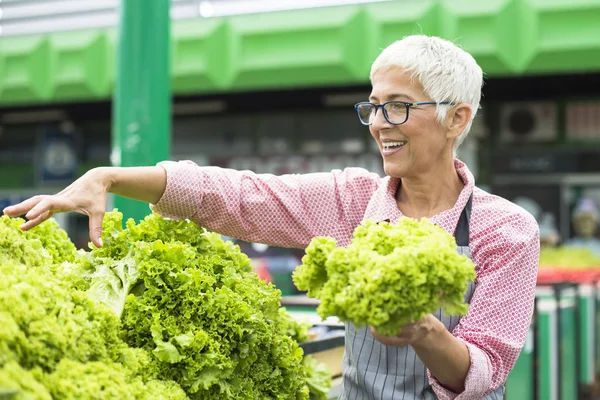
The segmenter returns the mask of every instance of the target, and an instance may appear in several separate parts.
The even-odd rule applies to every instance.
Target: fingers
[[[102,242],[102,224],[104,212],[95,212],[90,215],[89,220],[89,232],[90,238],[93,244],[97,247],[102,247],[103,243]]]
[[[416,338],[416,333],[411,329],[406,327],[399,331],[398,335],[391,336],[387,336],[379,333],[375,328],[371,326],[370,329],[371,334],[376,340],[385,345],[392,346],[403,347],[408,345],[413,344]]]
[[[401,338],[397,336],[388,336],[380,334],[372,327],[370,327],[370,330],[371,334],[376,340],[385,345],[402,347],[407,345],[408,343],[404,340]]]
[[[47,210],[38,215],[36,218],[28,220],[28,221],[22,224],[21,224],[20,228],[25,231],[29,230],[40,224],[48,219],[52,216],[52,212],[49,210]]]
[[[49,212],[51,213],[55,208],[53,202],[51,201],[52,197],[47,197],[39,202],[24,215],[29,220],[33,220]]]
[[[4,208],[2,212],[10,217],[14,217],[22,215],[29,212],[33,208],[47,196],[34,196],[20,203]]]
[[[20,228],[25,231],[31,229],[45,221],[52,216],[52,212],[50,204],[48,200],[49,196],[35,196],[13,206],[6,207],[3,211],[3,213],[11,217],[19,216],[25,214],[28,221],[22,224]]]
[[[43,217],[42,222],[47,219],[54,213],[74,211],[74,209],[70,201],[60,197],[57,195],[52,196],[39,196],[41,199],[32,207],[26,212],[25,217],[29,220],[35,220],[39,217]],[[49,216],[46,215],[49,213]]]
[[[7,207],[2,211],[10,217],[20,216],[24,214],[28,221],[19,226],[24,231],[32,229],[50,218],[54,213],[74,211],[89,216],[89,232],[92,243],[97,247],[102,247],[102,223],[106,205],[106,200],[105,198],[99,211],[94,212],[87,207],[81,207],[81,201],[75,202],[64,190],[61,194],[52,196],[42,195],[33,197],[13,206]]]

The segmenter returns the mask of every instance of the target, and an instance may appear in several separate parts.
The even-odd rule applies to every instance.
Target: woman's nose
[[[376,113],[375,114],[372,118],[372,128],[376,130],[378,130],[386,128],[389,128],[393,125],[389,123],[385,117],[383,110],[384,109],[377,109]]]

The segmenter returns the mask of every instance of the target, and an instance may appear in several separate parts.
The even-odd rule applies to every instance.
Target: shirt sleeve
[[[154,211],[166,217],[176,219],[190,219],[199,225],[221,234],[247,241],[285,247],[305,248],[314,236],[332,236],[343,246],[349,241],[355,228],[361,221],[371,196],[378,186],[381,179],[378,175],[359,168],[349,168],[328,173],[294,174],[277,176],[215,167],[200,167],[190,161],[178,162],[167,161],[158,164],[167,172],[167,184],[165,192],[157,204],[150,206]]]
[[[540,249],[538,225],[532,216],[522,214],[511,217],[496,229],[490,230],[487,234],[489,239],[485,239],[474,260],[478,267],[475,289],[468,311],[452,333],[456,337],[466,344],[470,358],[470,367],[465,382],[465,389],[460,395],[443,387],[428,370],[429,379],[436,394],[440,400],[453,399],[462,400],[483,398],[505,382],[518,357],[526,339],[534,309],[535,291]]]

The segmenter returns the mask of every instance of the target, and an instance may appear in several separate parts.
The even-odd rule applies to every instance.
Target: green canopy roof
[[[457,42],[474,55],[488,76],[502,76],[600,71],[600,0],[416,0],[383,2],[360,5],[321,8],[210,19],[179,20],[172,23],[172,80],[174,94],[184,94],[367,83],[370,65],[381,49],[392,42],[409,34],[418,33],[441,36]],[[54,33],[45,35],[0,38],[0,105],[31,104],[110,98],[115,73],[116,35],[113,29]]]

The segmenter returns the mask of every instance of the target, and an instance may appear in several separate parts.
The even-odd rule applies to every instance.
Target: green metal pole
[[[546,286],[536,286],[537,310],[537,319],[538,337],[536,338],[538,350],[538,375],[537,379],[538,391],[538,398],[546,400],[559,400],[558,383],[559,376],[558,363],[558,348],[557,313],[558,303],[554,295],[552,287]]]
[[[153,165],[168,158],[170,154],[171,122],[170,51],[170,0],[122,0],[120,8],[120,23],[118,33],[118,43],[116,81],[113,99],[112,142],[111,165],[124,167]],[[137,222],[150,213],[148,205],[143,203],[115,196],[113,205],[123,213],[125,218],[134,218]]]

